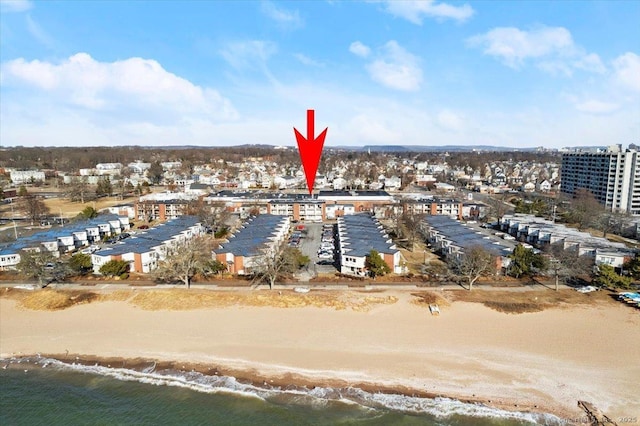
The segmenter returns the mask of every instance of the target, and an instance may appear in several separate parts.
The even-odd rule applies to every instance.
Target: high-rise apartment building
[[[640,215],[640,171],[639,152],[634,149],[623,150],[620,144],[608,147],[606,151],[599,150],[564,153],[562,157],[561,178],[561,192],[574,196],[579,189],[585,189],[591,192],[599,202],[611,211],[628,212],[634,215]]]

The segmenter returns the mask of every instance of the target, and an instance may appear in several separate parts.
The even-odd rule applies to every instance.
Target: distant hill
[[[437,146],[415,145],[366,145],[361,147],[357,146],[329,146],[325,145],[324,150],[338,150],[364,152],[368,151],[375,152],[399,153],[402,152],[470,152],[474,151],[495,152],[502,152],[523,151],[528,152],[535,151],[539,148],[529,147],[521,148],[493,146],[487,145],[447,145]],[[273,149],[281,149],[285,148],[292,149],[297,149],[297,146],[277,146],[266,144],[245,144],[241,145],[217,146],[207,148],[250,148]],[[162,149],[178,149],[195,148],[193,149],[204,148],[201,146],[163,146],[155,148]]]

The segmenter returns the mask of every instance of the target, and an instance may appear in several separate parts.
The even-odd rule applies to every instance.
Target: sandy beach
[[[396,298],[398,302],[376,305],[367,311],[313,307],[289,308],[244,306],[240,304],[206,309],[148,311],[125,301],[94,302],[56,311],[27,310],[10,298],[0,298],[0,350],[2,357],[41,353],[63,358],[68,354],[89,357],[159,360],[208,365],[266,380],[289,380],[320,384],[329,382],[395,389],[483,402],[504,408],[550,412],[566,417],[582,415],[576,400],[590,401],[611,417],[637,417],[640,413],[640,362],[640,312],[615,301],[604,301],[595,305],[553,308],[538,312],[519,314],[505,314],[476,303],[457,301],[443,308],[440,317],[431,316],[425,307],[416,305],[409,292],[383,292]]]

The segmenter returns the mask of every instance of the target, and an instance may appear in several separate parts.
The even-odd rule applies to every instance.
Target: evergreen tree
[[[542,255],[534,253],[533,250],[525,248],[522,244],[518,244],[509,258],[512,259],[508,269],[508,274],[516,278],[532,275],[538,271],[542,270],[547,266],[544,258]]]
[[[99,272],[106,276],[121,276],[129,271],[129,262],[122,260],[111,260],[100,267]]]
[[[614,288],[628,288],[633,280],[629,277],[626,277],[618,275],[613,267],[609,265],[605,264],[600,264],[598,267],[598,271],[596,277],[594,281],[595,284],[601,287],[613,289]]]
[[[380,255],[376,250],[371,250],[368,255],[366,259],[366,265],[370,275],[374,278],[377,276],[382,276],[391,272],[391,269]]]
[[[623,269],[627,271],[634,279],[640,279],[640,255],[636,254],[636,256],[627,262],[623,265]]]
[[[91,219],[97,217],[99,213],[96,209],[91,206],[87,206],[76,216],[80,219]]]
[[[92,263],[91,256],[87,254],[81,253],[76,253],[71,257],[69,261],[69,265],[71,269],[78,273],[83,274],[91,270],[92,268]]]

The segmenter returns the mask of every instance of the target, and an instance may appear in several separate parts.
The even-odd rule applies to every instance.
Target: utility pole
[[[10,204],[11,210],[11,214],[14,230],[15,239],[17,240],[18,238],[17,227],[16,227],[14,210],[13,202],[14,204],[14,200],[12,197]]]

